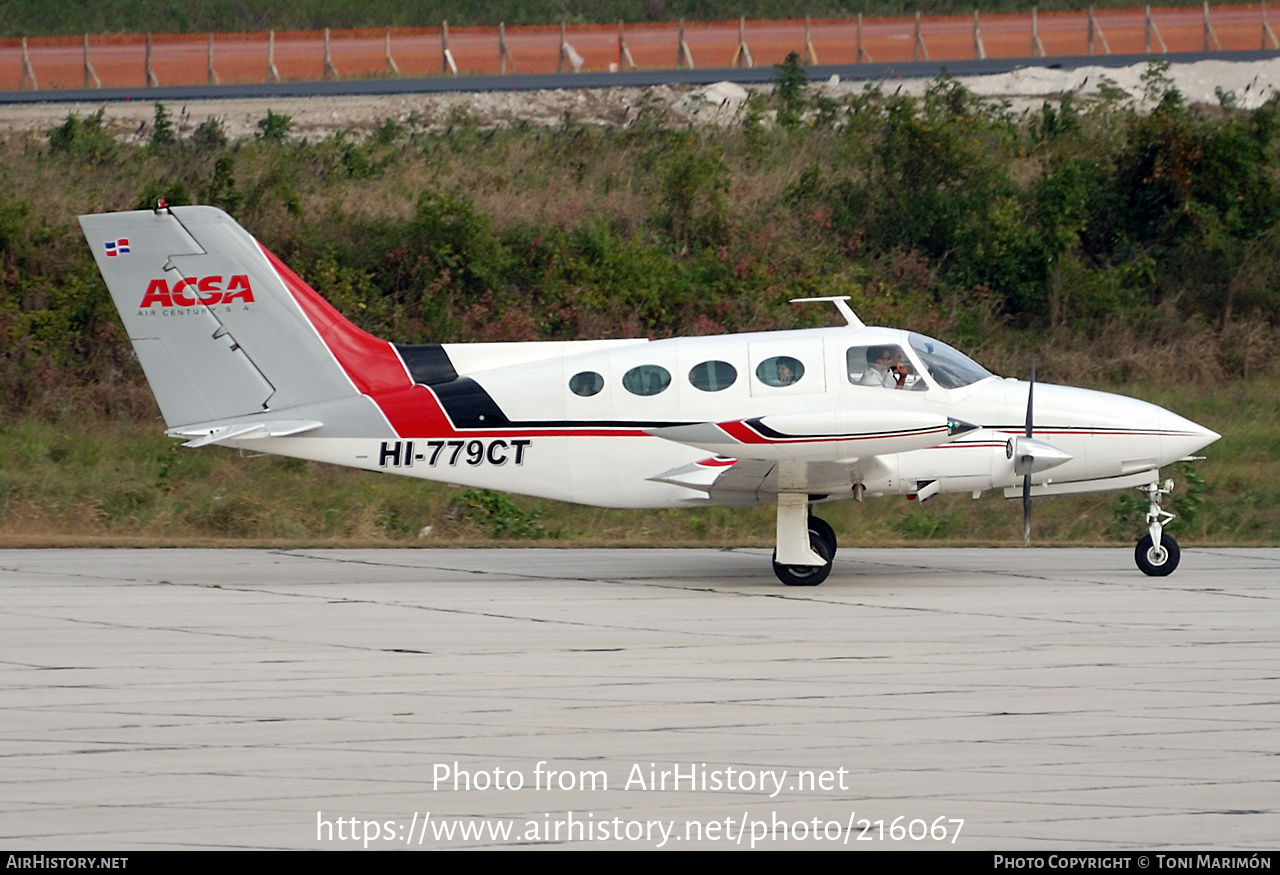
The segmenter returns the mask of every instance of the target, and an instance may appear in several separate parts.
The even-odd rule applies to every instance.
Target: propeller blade
[[[1030,470],[1023,479],[1022,503],[1023,507],[1024,543],[1029,545],[1031,529],[1031,489]],[[1033,360],[1031,367],[1025,427],[1025,436],[1030,440],[1033,436],[1033,398],[1035,378],[1035,365]]]
[[[1024,535],[1024,543],[1029,544],[1030,540],[1031,526],[1031,487],[1030,474],[1024,476],[1022,497],[1023,511]]]
[[[1025,436],[1029,438],[1033,437],[1033,397],[1035,378],[1035,366],[1033,362],[1031,368],[1030,381],[1029,385],[1025,429]]]

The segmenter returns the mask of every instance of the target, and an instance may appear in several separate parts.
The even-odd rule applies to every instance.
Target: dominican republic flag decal
[[[127,254],[130,252],[129,245],[129,241],[126,237],[117,240],[104,242],[107,257],[114,257],[120,254]]]

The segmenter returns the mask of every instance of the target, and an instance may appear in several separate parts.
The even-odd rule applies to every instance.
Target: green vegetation
[[[648,100],[626,109],[615,126],[482,127],[465,111],[440,120],[388,120],[369,133],[346,131],[310,145],[290,136],[288,117],[270,113],[255,136],[231,143],[216,121],[193,126],[157,108],[155,129],[118,142],[101,114],[0,142],[0,530],[7,538],[254,538],[282,542],[433,543],[492,537],[637,543],[768,543],[771,509],[634,513],[583,509],[276,459],[246,459],[223,449],[182,450],[164,437],[139,369],[73,217],[80,213],[197,200],[226,208],[349,317],[371,332],[403,342],[552,339],[717,333],[830,324],[828,308],[789,306],[789,298],[846,293],[867,322],[914,327],[966,349],[998,373],[1023,374],[1034,357],[1041,379],[1136,394],[1224,433],[1199,469],[1198,511],[1179,522],[1186,542],[1280,542],[1280,430],[1275,415],[1280,379],[1276,326],[1280,321],[1280,132],[1276,101],[1252,111],[1187,107],[1156,64],[1145,82],[1156,110],[1142,116],[1109,99],[1085,107],[1064,99],[1024,118],[977,99],[952,79],[937,80],[922,101],[868,91],[844,100],[816,99],[803,84],[752,100],[743,124],[727,128],[685,128]],[[827,514],[848,543],[1007,542],[1021,530],[1017,505],[944,495],[921,507],[894,498],[842,506]],[[1038,502],[1038,541],[1129,541],[1134,520],[1114,495]]]
[[[937,15],[969,15],[976,4],[961,4],[945,0],[855,2],[851,0],[812,0],[801,7],[777,0],[518,0],[431,0],[412,4],[387,0],[325,0],[321,2],[285,2],[278,0],[241,0],[235,4],[212,0],[155,0],[145,3],[105,0],[92,3],[50,3],[45,0],[0,0],[0,37],[95,33],[187,32],[411,26],[438,27],[442,19],[456,25],[538,24],[673,21],[683,18],[692,21],[732,20],[737,18],[781,20],[807,14],[813,17],[852,17],[859,13],[872,16],[908,16],[917,11]],[[995,0],[977,4],[982,12],[1027,12],[1035,4],[1041,11],[1084,8],[1073,0]],[[1129,0],[1107,0],[1094,4],[1100,8],[1134,6]],[[1190,0],[1173,0],[1163,5],[1200,5]]]

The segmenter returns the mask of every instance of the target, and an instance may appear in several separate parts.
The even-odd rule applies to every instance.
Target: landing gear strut
[[[1166,480],[1162,483],[1154,482],[1142,488],[1148,498],[1148,510],[1146,518],[1148,533],[1138,542],[1135,552],[1135,560],[1139,569],[1148,576],[1167,576],[1177,568],[1180,560],[1180,550],[1176,541],[1170,536],[1163,533],[1163,527],[1175,518],[1174,514],[1164,510],[1161,506],[1162,497],[1173,491],[1173,480]]]
[[[809,513],[809,498],[808,494],[780,493],[778,497],[777,546],[773,556],[773,569],[779,580],[789,586],[815,586],[822,583],[829,575],[836,550],[836,540],[834,532],[829,524]]]

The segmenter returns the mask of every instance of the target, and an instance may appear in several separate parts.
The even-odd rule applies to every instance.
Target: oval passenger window
[[[803,364],[796,358],[789,356],[775,356],[762,361],[756,369],[757,378],[766,385],[774,387],[785,387],[795,384],[803,377],[805,370]]]
[[[670,373],[663,367],[656,365],[641,365],[627,371],[622,380],[623,386],[630,393],[641,396],[651,396],[659,394],[667,388],[671,381]]]
[[[590,397],[599,393],[604,388],[604,381],[601,375],[595,372],[587,371],[574,375],[569,381],[569,388],[574,394],[584,397]]]
[[[690,383],[697,389],[707,392],[715,392],[723,390],[733,385],[736,380],[737,374],[736,369],[729,363],[722,361],[707,361],[694,366],[689,373]]]

